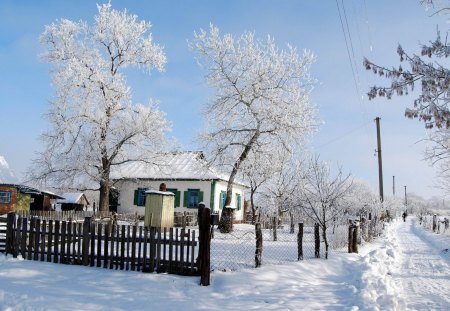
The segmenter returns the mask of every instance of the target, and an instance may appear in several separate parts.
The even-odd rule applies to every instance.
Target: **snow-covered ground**
[[[389,225],[384,236],[360,249],[360,254],[333,253],[329,260],[318,259],[283,265],[264,266],[259,269],[248,269],[232,272],[213,271],[212,276],[212,285],[208,287],[198,287],[199,278],[159,274],[149,274],[127,271],[114,271],[95,268],[36,262],[0,256],[0,306],[3,310],[234,310],[448,310],[450,306],[450,279],[450,255],[442,249],[444,245],[450,246],[450,237],[443,235],[438,235],[424,231],[410,216],[406,223],[398,221]]]

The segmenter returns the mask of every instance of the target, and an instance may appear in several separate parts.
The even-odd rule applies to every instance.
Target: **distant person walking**
[[[402,216],[404,223],[406,221],[407,213],[405,212],[407,211],[403,212]]]

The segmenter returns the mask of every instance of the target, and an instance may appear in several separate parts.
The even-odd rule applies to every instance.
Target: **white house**
[[[177,152],[164,154],[158,165],[153,165],[137,162],[131,163],[116,170],[110,175],[115,182],[114,186],[118,192],[118,203],[117,212],[122,213],[136,213],[143,215],[145,211],[145,191],[151,189],[158,190],[161,183],[166,185],[167,191],[175,193],[175,211],[189,211],[196,210],[199,202],[203,202],[210,207],[212,212],[220,213],[225,203],[227,183],[227,176],[207,165],[202,152]],[[243,221],[244,203],[244,192],[247,187],[244,183],[238,181],[233,184],[231,205],[235,210],[235,221]]]

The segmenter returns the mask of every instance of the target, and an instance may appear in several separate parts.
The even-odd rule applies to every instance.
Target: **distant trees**
[[[39,39],[46,48],[43,58],[53,66],[51,71],[55,92],[46,116],[51,126],[42,136],[46,149],[38,155],[30,175],[33,180],[44,182],[57,188],[80,188],[93,187],[100,192],[100,210],[109,210],[108,196],[111,184],[110,175],[112,168],[131,161],[152,161],[152,154],[162,148],[166,131],[170,127],[163,114],[152,100],[148,105],[133,104],[130,89],[126,84],[124,70],[129,67],[134,67],[149,73],[154,69],[163,71],[166,60],[163,50],[159,45],[154,43],[150,31],[150,22],[138,21],[136,16],[124,11],[113,10],[110,4],[98,5],[98,13],[92,26],[83,21],[76,22],[64,19],[59,20],[47,26]]]
[[[328,258],[329,242],[327,236],[327,231],[329,224],[333,222],[336,217],[341,217],[345,212],[346,205],[344,202],[352,185],[352,181],[350,175],[344,175],[340,167],[335,174],[332,173],[329,166],[320,160],[319,156],[314,156],[309,161],[307,165],[307,171],[303,185],[298,189],[301,191],[299,196],[300,204],[305,214],[310,218],[317,222],[321,228],[322,236],[325,246],[325,258]]]
[[[236,38],[229,34],[221,36],[217,27],[211,25],[208,33],[202,30],[194,35],[194,40],[190,42],[190,47],[197,53],[199,62],[205,69],[205,77],[209,85],[215,89],[215,97],[205,108],[206,127],[201,136],[212,162],[225,166],[230,173],[227,190],[226,206],[230,205],[232,196],[231,186],[242,167],[249,157],[256,159],[260,158],[256,154],[276,149],[290,150],[294,146],[300,143],[316,126],[315,110],[308,99],[314,81],[309,74],[309,68],[315,59],[311,53],[305,51],[302,56],[298,55],[296,49],[288,45],[287,50],[279,50],[270,36],[264,41],[254,39],[253,33],[247,32]],[[233,209],[224,208],[219,226],[222,232],[232,232]]]

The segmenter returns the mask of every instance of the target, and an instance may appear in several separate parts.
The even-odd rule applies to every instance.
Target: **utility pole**
[[[393,197],[395,197],[395,176],[393,176]]]
[[[406,186],[404,186],[405,194],[405,206],[407,209],[407,193]]]
[[[375,122],[376,120],[377,134],[377,150],[378,158],[379,178],[379,193],[381,202],[385,201],[384,200],[383,189],[383,184],[382,165],[382,161],[381,144],[380,125],[380,118],[376,116]]]

